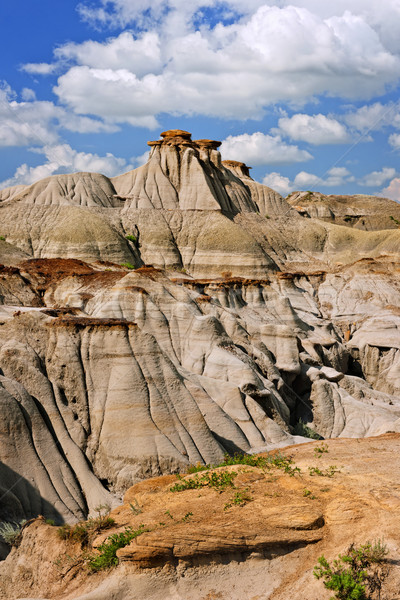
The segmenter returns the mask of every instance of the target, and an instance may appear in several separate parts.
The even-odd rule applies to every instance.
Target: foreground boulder
[[[24,527],[19,545],[0,567],[0,597],[9,600],[30,597],[46,599],[85,600],[129,600],[189,597],[195,600],[249,600],[256,597],[268,600],[286,600],[289,596],[304,600],[324,600],[332,595],[313,576],[313,568],[322,554],[330,561],[346,551],[350,543],[360,545],[379,539],[388,549],[388,575],[383,588],[384,597],[395,598],[400,580],[396,559],[400,542],[400,530],[397,517],[400,505],[399,468],[400,435],[388,434],[375,438],[358,440],[344,439],[310,443],[288,449],[282,454],[255,458],[253,465],[227,465],[181,477],[167,476],[138,483],[126,492],[123,504],[110,513],[113,523],[92,536],[88,545],[72,536],[68,539],[55,527],[46,524],[42,517]],[[97,560],[103,553],[101,545],[131,530],[139,534],[116,551],[117,566],[110,568]],[[202,478],[204,484],[193,489],[183,489],[185,482]]]

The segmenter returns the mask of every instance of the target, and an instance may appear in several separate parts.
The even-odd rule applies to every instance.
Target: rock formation
[[[195,477],[188,475],[179,480],[173,475],[142,481],[128,490],[121,505],[111,512],[112,528],[96,532],[89,549],[77,539],[61,540],[57,527],[46,524],[43,518],[35,519],[24,528],[21,542],[0,566],[0,599],[7,600],[34,598],[49,600],[158,600],[184,598],[195,600],[286,600],[328,600],[333,594],[312,576],[319,556],[324,555],[331,563],[353,543],[358,546],[380,539],[388,551],[388,576],[384,583],[381,598],[397,598],[400,581],[398,562],[400,489],[399,434],[387,434],[380,437],[354,440],[338,439],[299,445],[286,450],[292,461],[286,464],[292,471],[270,466],[233,465],[202,472],[198,476],[213,473],[214,477],[230,474],[233,484],[220,489],[210,486],[174,492],[174,486]],[[108,536],[123,535],[130,528],[143,533],[116,551],[119,563],[116,568],[90,572],[88,562]]]
[[[0,191],[1,240],[0,245],[0,396],[3,404],[0,455],[3,471],[0,517],[9,521],[43,514],[61,522],[79,520],[100,504],[115,503],[130,486],[148,477],[176,472],[196,463],[217,463],[226,453],[251,452],[307,441],[307,436],[356,438],[400,431],[400,361],[399,262],[400,234],[392,201],[381,199],[376,208],[368,199],[369,223],[363,230],[308,208],[300,197],[286,199],[251,179],[246,164],[221,160],[216,140],[192,140],[188,132],[176,130],[162,133],[162,139],[151,143],[148,164],[112,179],[92,172],[53,176],[32,185]],[[394,219],[380,220],[383,204]],[[360,206],[360,198],[348,198],[348,206]]]

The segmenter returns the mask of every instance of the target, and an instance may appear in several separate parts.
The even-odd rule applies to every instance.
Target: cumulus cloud
[[[312,115],[298,113],[289,118],[287,117],[280,118],[278,123],[280,131],[285,135],[296,141],[304,141],[316,145],[345,143],[350,141],[350,137],[345,126],[335,119],[322,114]]]
[[[369,105],[365,105],[354,111],[349,112],[343,116],[344,121],[351,127],[356,130],[363,133],[366,132],[379,130],[387,126],[392,126],[400,128],[400,107],[398,103],[390,102],[386,104],[376,102]]]
[[[393,147],[395,150],[399,150],[400,148],[400,134],[391,134],[388,139],[388,141],[389,145]]]
[[[384,167],[381,171],[374,171],[366,175],[359,180],[359,184],[364,186],[373,187],[380,187],[387,181],[395,176],[396,170],[393,168]]]
[[[23,88],[21,92],[21,97],[24,101],[28,101],[27,102],[36,100],[36,96],[35,91],[29,88]]]
[[[135,156],[130,159],[135,168],[138,167],[142,166],[148,162],[149,158],[149,151],[145,151],[142,155],[136,156]]]
[[[346,167],[333,167],[326,173],[326,177],[321,177],[317,175],[304,171],[299,172],[295,177],[293,181],[275,172],[267,174],[263,180],[264,184],[274,189],[283,195],[286,195],[291,192],[297,190],[317,190],[322,187],[336,187],[356,181],[354,177]]]
[[[34,75],[49,75],[54,73],[57,67],[57,64],[43,63],[27,63],[21,66],[21,70],[25,71],[27,73]]]
[[[14,99],[15,95],[10,89],[0,90],[0,146],[52,145],[59,140],[59,129],[82,133],[114,132],[117,128],[115,125],[106,123],[89,117],[76,115],[48,101],[36,101],[33,91],[26,88],[22,91],[22,97],[27,101],[19,102]]]
[[[392,180],[387,187],[382,190],[382,195],[398,202],[400,202],[400,178],[396,178],[392,179]]]
[[[388,51],[378,33],[363,17],[346,11],[338,16],[320,17],[318,13],[298,6],[275,6],[252,2],[252,10],[243,19],[230,23],[221,22],[212,27],[191,22],[187,25],[159,28],[134,35],[126,32],[103,43],[68,44],[58,49],[57,57],[74,63],[58,80],[58,84],[54,89],[60,100],[78,114],[90,113],[115,122],[126,122],[147,127],[156,127],[158,114],[191,115],[198,114],[238,119],[261,118],[267,106],[282,101],[304,102],[312,96],[324,94],[349,98],[364,98],[383,92],[386,85],[397,81],[400,68],[400,58]],[[161,19],[163,24],[184,15],[193,19],[197,10],[205,6],[217,6],[214,1],[189,3],[182,1],[134,2],[118,0],[113,2],[114,9],[128,22],[147,14]],[[344,139],[344,129],[329,120],[319,125],[327,127],[334,138]],[[231,9],[246,13],[243,2],[227,2]],[[105,11],[110,2],[104,2],[101,10]],[[135,59],[143,51],[143,61]]]
[[[56,49],[55,53],[56,59],[74,61],[80,65],[85,65],[94,69],[111,69],[115,70],[126,69],[140,76],[150,72],[158,72],[162,65],[159,36],[154,32],[149,32],[136,39],[131,32],[123,32],[118,37],[110,39],[105,43],[89,40],[80,44],[69,43]]]
[[[294,189],[315,189],[319,186],[327,187],[338,186],[354,181],[354,178],[348,169],[344,167],[334,167],[329,170],[326,177],[322,178],[316,175],[303,171],[297,174],[294,180]]]
[[[287,196],[290,192],[294,191],[293,184],[288,177],[283,176],[276,172],[271,172],[265,176],[262,182],[265,185],[271,188],[279,193],[283,196]]]
[[[23,164],[19,166],[12,177],[0,183],[0,189],[21,184],[30,184],[54,174],[85,171],[102,173],[110,177],[133,168],[133,166],[127,163],[125,159],[116,157],[112,154],[108,152],[105,156],[101,156],[91,153],[79,152],[67,144],[59,144],[57,145],[49,145],[39,149],[34,149],[34,152],[42,154],[46,157],[46,162],[40,165],[33,167]]]
[[[284,142],[279,135],[272,136],[259,132],[252,134],[243,134],[236,136],[228,136],[223,142],[220,149],[223,158],[227,159],[243,161],[250,166],[282,164],[288,164],[306,161],[313,158],[309,152],[300,149],[295,145],[290,145]]]

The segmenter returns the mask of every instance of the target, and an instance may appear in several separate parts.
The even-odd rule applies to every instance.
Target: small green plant
[[[332,566],[324,556],[319,557],[318,564],[314,569],[314,576],[318,579],[323,579],[325,587],[336,594],[330,600],[365,600],[380,599],[383,584],[389,573],[389,568],[386,563],[387,548],[383,541],[379,540],[372,544],[368,543],[357,547],[353,544],[349,546],[347,553],[334,560]]]
[[[170,518],[172,520],[174,520],[174,516],[171,514],[169,510],[166,510],[164,514]]]
[[[316,432],[305,424],[302,420],[303,419],[299,419],[299,420],[294,427],[293,434],[305,437],[316,440],[322,440],[323,438]]]
[[[135,268],[135,266],[128,262],[124,263],[121,263],[121,266],[130,270],[136,269]]]
[[[399,226],[400,225],[400,221],[392,216],[389,216],[389,217],[395,224]]]
[[[143,524],[135,531],[130,527],[125,528],[123,532],[116,533],[109,536],[97,549],[98,552],[90,554],[87,558],[87,566],[90,571],[96,572],[116,566],[119,562],[116,553],[118,549],[127,546],[131,541],[145,532],[148,531]]]
[[[189,466],[187,473],[191,474],[218,468],[223,466],[242,465],[252,466],[267,470],[273,468],[278,468],[291,475],[293,475],[301,470],[297,467],[293,467],[294,462],[292,458],[277,451],[275,454],[264,456],[236,453],[232,456],[225,454],[223,462],[212,465],[202,465],[199,463]]]
[[[54,526],[55,525],[55,521],[52,519],[47,519],[46,518],[45,523],[51,526]]]
[[[265,214],[265,218],[268,219],[270,219],[270,216],[267,214]]]
[[[2,236],[0,236],[0,241],[5,241],[6,240],[5,236],[0,235]]]
[[[228,487],[234,487],[233,481],[237,474],[235,471],[227,472],[228,471],[216,472],[212,471],[204,474],[200,477],[196,473],[195,477],[184,480],[178,475],[179,482],[170,488],[170,492],[179,492],[191,489],[197,489],[205,487],[210,487],[220,492],[224,491]]]
[[[133,503],[129,503],[129,506],[131,510],[134,515],[137,515],[143,512],[143,511],[138,502],[136,498],[134,498],[133,501]]]
[[[313,500],[316,499],[316,496],[312,494],[311,490],[307,489],[304,489],[303,492],[303,497],[306,497]]]
[[[125,236],[125,240],[126,239],[134,244],[136,244],[137,240],[136,236],[129,234]]]
[[[212,465],[203,465],[199,463],[195,464],[197,465],[190,465],[187,470],[187,474],[192,474],[203,471],[209,470],[213,468]]]
[[[324,443],[323,442],[320,446],[316,446],[314,449],[314,455],[318,458],[320,458],[321,457],[323,453],[328,453],[329,451],[328,445]]]
[[[81,554],[73,555],[65,554],[53,561],[53,565],[62,573],[66,567],[69,571],[73,566],[83,563],[82,556]]]
[[[64,524],[58,528],[57,533],[59,538],[63,540],[69,540],[80,543],[84,547],[89,545],[93,537],[103,530],[110,528],[115,524],[115,520],[104,513],[104,510],[109,510],[109,506],[101,505],[94,510],[98,512],[98,516],[85,521],[80,522],[74,525]]]
[[[227,503],[224,506],[224,510],[227,510],[233,506],[243,506],[254,499],[253,498],[250,494],[249,495],[248,488],[243,489],[245,490],[240,490],[236,492],[232,499]]]
[[[5,522],[1,523],[0,528],[0,535],[6,544],[10,546],[17,546],[19,542],[22,527],[26,522],[26,520],[22,520],[17,522]]]
[[[193,515],[193,513],[191,512],[189,512],[184,515],[184,517],[180,520],[183,522],[188,522]]]
[[[322,470],[317,467],[308,467],[309,472],[310,476],[316,476],[314,475],[325,477],[329,477],[329,478],[333,477],[336,473],[341,471],[334,465],[330,465],[327,469],[323,470]]]

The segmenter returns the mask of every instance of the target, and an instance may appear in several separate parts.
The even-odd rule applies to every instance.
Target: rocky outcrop
[[[88,548],[78,541],[60,539],[56,529],[39,517],[24,528],[19,545],[0,566],[0,598],[10,600],[29,597],[62,600],[138,600],[145,597],[155,600],[189,597],[195,600],[250,600],[258,596],[269,600],[286,600],[289,596],[303,600],[321,600],[330,598],[330,591],[313,577],[313,568],[322,554],[330,561],[346,552],[351,542],[358,546],[377,539],[387,546],[388,574],[381,591],[388,597],[395,597],[400,581],[397,559],[400,537],[400,530],[397,517],[400,504],[399,469],[400,435],[391,434],[371,439],[352,440],[346,439],[312,443],[290,448],[289,470],[266,464],[262,467],[236,464],[198,473],[210,481],[229,475],[234,483],[218,489],[206,484],[199,488],[173,492],[175,484],[192,479],[197,475],[183,475],[181,480],[171,475],[138,483],[127,491],[122,505],[115,508],[109,516],[115,521],[111,529],[96,532]],[[117,551],[118,566],[95,573],[88,572],[88,554],[97,555],[100,544],[110,535],[123,534],[129,528],[143,533]]]
[[[21,476],[13,491],[20,516],[32,517],[38,511],[59,521],[79,519],[100,504],[116,502],[120,494],[137,481],[187,468],[190,463],[216,463],[227,453],[247,452],[305,441],[309,435],[326,438],[364,437],[400,430],[399,371],[399,265],[400,233],[397,229],[365,231],[301,215],[277,193],[252,180],[245,164],[221,159],[216,140],[193,140],[188,132],[173,129],[152,143],[148,164],[113,179],[90,173],[54,176],[31,186],[4,192],[0,206],[2,225],[0,284],[0,398],[3,403],[0,457],[11,485]],[[7,499],[2,514],[4,519],[16,519]],[[32,500],[26,501],[26,488],[34,489]]]
[[[325,195],[317,192],[305,191],[301,192],[293,192],[285,199],[301,216],[320,219],[327,222],[331,222],[356,229],[365,230],[398,229],[400,224],[400,207],[398,203],[387,198],[363,195],[348,196],[342,195]]]

